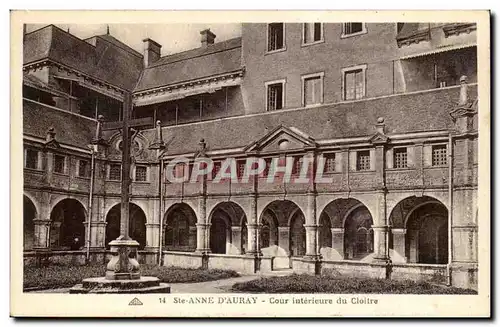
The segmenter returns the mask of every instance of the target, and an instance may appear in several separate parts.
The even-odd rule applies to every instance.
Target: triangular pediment
[[[51,148],[56,149],[60,148],[60,146],[58,142],[54,139],[51,140],[46,142],[45,145],[46,148]]]
[[[245,148],[245,151],[272,152],[284,152],[292,150],[297,150],[307,148],[315,148],[317,145],[314,139],[310,136],[298,129],[293,127],[288,127],[280,125],[268,133],[260,139],[254,142]]]
[[[387,143],[389,138],[385,135],[381,133],[377,132],[370,138],[370,142],[374,144],[376,144]]]

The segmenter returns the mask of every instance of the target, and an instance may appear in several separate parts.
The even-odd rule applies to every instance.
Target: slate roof
[[[41,29],[32,32],[25,35],[23,51],[23,63],[27,64],[45,59],[50,59],[65,65],[96,78],[118,87],[128,90],[132,90],[136,83],[143,68],[143,60],[141,55],[129,48],[124,44],[110,35],[93,37],[104,41],[100,41],[99,46],[95,46],[84,40],[78,38],[53,25],[49,25]]]
[[[56,135],[55,140],[61,144],[70,145],[86,149],[88,145],[94,137],[97,123],[95,120],[90,119],[65,111],[32,101],[23,98],[23,134],[31,136],[46,139],[47,131],[51,127],[55,128]]]
[[[178,83],[190,80],[194,80],[236,71],[242,68],[241,51],[241,37],[215,43],[205,48],[198,48],[166,56],[161,58],[143,71],[143,73],[134,91],[137,92]]]
[[[285,111],[278,111],[271,113],[219,119],[200,123],[163,127],[163,137],[168,146],[167,155],[190,153],[197,151],[200,139],[205,139],[209,150],[244,147],[259,139],[273,129],[280,125],[297,128],[301,131],[311,136],[316,141],[335,138],[370,136],[375,133],[375,124],[378,117],[385,117],[386,133],[403,133],[438,130],[446,130],[454,126],[449,113],[450,109],[457,103],[459,96],[459,87],[384,97],[361,101],[340,103],[311,108]],[[469,89],[469,96],[474,99],[477,95],[477,87],[472,85]],[[143,131],[150,139],[154,139],[154,130]]]

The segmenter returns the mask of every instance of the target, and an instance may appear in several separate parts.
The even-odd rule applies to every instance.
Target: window
[[[284,23],[271,23],[269,24],[268,25],[268,46],[267,51],[269,52],[283,49],[285,48],[284,39]]]
[[[303,106],[308,106],[316,104],[321,104],[323,101],[323,79],[324,73],[320,73],[318,74],[309,75],[305,76],[302,76],[303,96],[302,102]]]
[[[221,162],[219,161],[217,161],[213,163],[212,178],[212,180],[215,179],[215,178],[220,171],[221,167]]]
[[[65,156],[55,154],[54,157],[54,172],[57,173],[64,174],[65,172]]]
[[[119,164],[110,164],[109,167],[109,180],[116,181],[122,180],[121,179],[121,165]]]
[[[284,106],[284,81],[275,81],[277,82],[272,82],[266,83],[267,93],[267,110],[269,111],[282,109]]]
[[[335,172],[335,168],[336,164],[335,159],[335,154],[331,153],[333,154],[328,154],[324,156],[324,173],[331,173]]]
[[[262,174],[263,177],[267,177],[269,174],[269,173],[271,166],[272,162],[272,158],[265,158],[265,167]]]
[[[27,168],[34,169],[38,169],[38,151],[31,149],[26,149],[25,154],[25,167]]]
[[[366,31],[365,24],[363,23],[350,22],[348,23],[343,23],[342,26],[342,36],[344,37],[357,35],[361,34],[366,33]]]
[[[237,163],[237,177],[240,178],[244,175],[245,167],[245,161],[243,160],[238,160]]]
[[[407,168],[407,148],[395,148],[393,151],[393,158],[394,168]]]
[[[146,182],[147,180],[147,167],[145,166],[136,166],[135,169],[135,181],[140,182]]]
[[[432,147],[432,166],[443,166],[447,165],[447,146],[445,145],[435,145],[433,146]]]
[[[88,161],[86,160],[79,160],[78,165],[78,170],[77,175],[80,177],[89,177],[90,173],[90,166]]]
[[[317,42],[323,41],[322,28],[322,23],[304,23],[303,26],[303,44],[309,44]]]
[[[350,68],[343,70],[343,96],[344,100],[351,100],[360,99],[365,96],[365,72],[366,66],[360,66],[356,67]]]
[[[358,151],[357,154],[357,170],[363,171],[364,170],[370,170],[370,152],[368,151]]]
[[[303,157],[294,157],[293,160],[294,158],[292,169],[292,175],[299,175],[300,173],[303,161]]]

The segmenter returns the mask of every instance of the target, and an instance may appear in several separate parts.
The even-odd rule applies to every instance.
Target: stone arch
[[[373,224],[373,219],[370,212],[366,206],[358,204],[347,213],[346,214],[344,222],[344,255],[346,259],[362,260],[374,251],[373,229],[371,228]]]
[[[187,203],[175,203],[168,208],[163,217],[162,244],[166,250],[175,251],[186,251],[191,252],[196,250],[196,228],[197,218],[193,209]]]
[[[419,197],[415,196],[408,196],[408,197],[401,199],[392,209],[389,214],[389,223],[392,228],[400,229],[401,228],[406,228],[407,221],[412,212],[417,209],[421,206],[427,203],[435,203],[440,204],[441,202],[435,198],[428,196],[423,196]]]
[[[444,204],[438,200],[432,198],[428,199],[422,199],[420,203],[415,203],[413,207],[409,209],[404,222],[405,238],[404,243],[400,242],[392,242],[397,244],[394,250],[406,258],[408,262],[430,264],[444,264],[448,263],[448,241],[448,210]]]
[[[138,205],[134,203],[129,203],[129,235],[131,238],[139,243],[139,249],[144,249],[146,245],[146,221],[147,223],[146,215],[142,208]],[[109,209],[106,215],[106,247],[109,248],[109,243],[120,236],[121,205],[121,203],[117,203]]]
[[[38,213],[36,206],[30,197],[24,194],[23,201],[23,247],[25,251],[30,250],[34,247],[35,243],[34,234],[35,236],[34,220],[37,219]]]
[[[246,223],[247,219],[244,211],[240,205],[232,201],[218,202],[212,209],[209,215],[210,231],[210,248],[213,253],[228,254],[239,254],[245,251],[246,247],[245,243],[247,236],[243,233],[246,232]]]
[[[304,225],[305,225],[305,218],[303,214],[299,208],[299,211],[295,211],[290,220],[289,229],[290,227],[290,252],[291,256],[304,256],[306,253],[306,233]]]
[[[305,207],[300,203],[294,200],[286,199],[276,199],[276,197],[264,197],[260,198],[259,197],[257,215],[259,224],[261,218],[264,211],[270,208],[274,208],[283,204],[287,204],[295,209],[297,206],[302,212],[306,212]],[[280,226],[287,226],[289,223],[282,223],[280,218]],[[287,218],[291,218],[288,215]],[[276,205],[279,203],[280,205]]]
[[[65,198],[56,203],[51,210],[50,218],[51,223],[49,247],[52,248],[67,250],[77,250],[85,245],[86,232],[85,220],[86,222],[87,213],[82,203],[76,199],[72,198]]]
[[[326,215],[330,220],[331,228],[344,228],[346,220],[352,211],[358,207],[363,206],[369,210],[360,200],[353,198],[338,198],[331,201],[322,209],[318,219],[318,225],[320,219],[326,219],[321,216]]]

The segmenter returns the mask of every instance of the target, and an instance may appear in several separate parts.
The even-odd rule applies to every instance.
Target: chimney
[[[210,31],[210,29],[205,29],[200,32],[201,36],[201,44],[202,48],[205,48],[214,43],[216,36],[215,34]]]
[[[153,40],[149,38],[145,38],[147,39],[143,39],[144,47],[144,65],[146,68],[159,59],[161,55],[161,48],[162,46]]]

